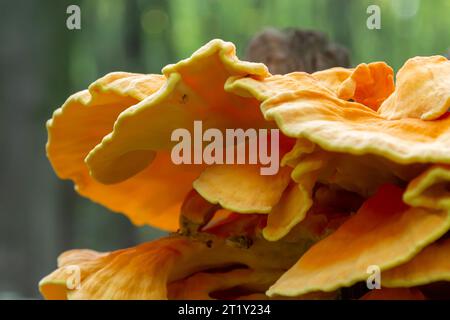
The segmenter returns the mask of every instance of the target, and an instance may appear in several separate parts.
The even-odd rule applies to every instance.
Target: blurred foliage
[[[45,158],[44,146],[46,138],[45,121],[58,106],[72,93],[86,88],[91,82],[111,71],[125,71],[145,73],[159,73],[163,66],[189,56],[192,52],[211,39],[218,38],[234,42],[241,58],[251,37],[266,27],[314,29],[325,32],[334,41],[346,46],[350,51],[353,65],[363,62],[383,60],[398,69],[407,58],[417,55],[445,54],[450,46],[450,1],[446,0],[127,0],[32,1],[15,0],[0,3],[1,67],[5,71],[0,78],[2,92],[0,113],[2,150],[7,157],[3,157],[0,211],[3,220],[0,253],[0,292],[14,292],[8,295],[37,296],[36,285],[39,278],[54,268],[57,252],[75,247],[86,247],[98,250],[110,250],[157,237],[163,233],[148,227],[134,228],[123,215],[110,214],[107,210],[76,195],[71,182],[61,182],[57,180]],[[69,4],[79,4],[82,15],[82,29],[70,31],[65,27],[66,9]],[[381,30],[370,30],[366,27],[367,7],[373,3],[381,7]],[[25,143],[31,146],[29,150],[14,147]],[[21,96],[14,93],[25,88],[27,95]]]
[[[110,0],[85,0],[80,3],[83,14],[83,28],[72,42],[71,59],[71,75],[76,84],[82,87],[90,80],[108,71],[108,67],[120,68],[125,66],[139,72],[159,72],[163,66],[188,56],[200,46],[213,38],[221,38],[235,43],[241,56],[249,39],[256,33],[269,26],[282,28],[295,27],[324,31],[334,40],[348,47],[352,53],[354,64],[367,61],[384,60],[397,69],[408,57],[416,55],[431,55],[445,52],[449,46],[450,34],[450,23],[448,16],[450,9],[450,2],[446,0],[297,0],[175,0],[148,1],[142,0],[115,0],[112,5]],[[382,14],[382,28],[378,30],[370,30],[366,27],[367,7],[372,4],[380,5]],[[134,40],[138,42],[139,55],[132,63],[127,63],[127,50],[124,44]],[[138,39],[127,39],[132,30],[139,30]]]

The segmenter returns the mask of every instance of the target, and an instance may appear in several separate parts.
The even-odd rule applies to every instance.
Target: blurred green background
[[[123,215],[110,213],[105,209],[76,195],[71,182],[57,180],[45,156],[46,129],[45,122],[70,94],[85,88],[100,76],[112,71],[125,71],[145,73],[159,73],[162,67],[187,56],[212,38],[221,38],[235,43],[241,57],[250,38],[266,27],[294,27],[323,31],[334,41],[350,49],[352,65],[383,59],[397,70],[407,58],[417,55],[445,54],[450,46],[450,1],[446,0],[208,0],[93,0],[76,1],[56,0],[0,1],[0,257],[0,298],[39,298],[37,287],[38,280],[55,268],[57,255],[62,251],[73,248],[89,248],[102,251],[122,248],[160,236],[163,232],[147,227],[135,228]],[[66,25],[66,9],[71,3],[81,6],[81,30],[67,30]],[[371,3],[381,6],[381,30],[369,30],[366,26],[367,8]]]

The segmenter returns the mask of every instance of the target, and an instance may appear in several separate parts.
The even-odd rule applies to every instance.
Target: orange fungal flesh
[[[431,211],[426,209],[408,207],[401,200],[402,190],[391,185],[384,185],[373,197],[366,201],[356,214],[345,222],[333,233],[328,237],[320,241],[304,254],[297,263],[276,282],[268,291],[269,296],[275,295],[294,296],[316,291],[332,291],[344,286],[349,286],[368,277],[367,269],[373,265],[378,266],[381,271],[386,270],[401,264],[413,258],[420,250],[440,237],[450,228],[450,214],[446,211]]]
[[[324,299],[339,297],[341,289],[363,282],[369,277],[368,268],[378,266],[381,272],[381,290],[372,290],[359,298],[363,300],[424,299],[429,297],[423,286],[450,281],[450,242],[446,234],[450,228],[450,62],[443,56],[417,57],[408,60],[395,76],[393,69],[383,62],[362,63],[351,69],[337,67],[313,73],[295,72],[283,75],[271,75],[265,65],[238,60],[233,44],[216,39],[209,42],[186,59],[163,68],[162,75],[115,72],[101,78],[82,91],[71,96],[46,124],[48,132],[47,155],[58,177],[72,180],[78,193],[116,212],[124,213],[135,225],[149,225],[178,233],[131,248],[104,253],[88,250],[73,250],[63,253],[58,260],[58,268],[39,282],[40,291],[46,299]],[[261,164],[230,164],[198,162],[175,164],[172,156],[175,130],[182,129],[193,137],[196,121],[201,121],[203,130],[214,129],[223,134],[228,129],[280,129],[279,169],[275,175],[261,175]],[[206,140],[192,146],[193,153],[206,146]]]

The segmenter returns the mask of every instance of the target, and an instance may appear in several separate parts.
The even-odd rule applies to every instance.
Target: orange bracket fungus
[[[333,68],[313,73],[297,72],[272,76],[264,64],[241,61],[236,57],[234,44],[214,39],[181,62],[164,67],[161,74],[110,73],[69,98],[47,123],[48,136],[47,155],[59,178],[72,180],[78,193],[116,212],[124,214],[136,225],[149,225],[171,232],[168,236],[130,248],[102,253],[90,250],[70,250],[59,256],[57,269],[40,281],[39,288],[46,299],[342,299],[351,288],[366,288],[350,298],[364,300],[449,298],[435,284],[450,288],[450,244],[448,236],[450,225],[450,61],[440,56],[411,58],[396,74],[385,62],[362,63],[351,69]],[[374,265],[380,273],[380,290],[364,287]],[[75,267],[78,273],[78,282],[71,286],[70,272]]]

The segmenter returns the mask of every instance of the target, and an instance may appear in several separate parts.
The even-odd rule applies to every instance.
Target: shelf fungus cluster
[[[88,250],[73,250],[63,253],[58,260],[58,268],[39,282],[40,290],[46,299],[415,299],[448,298],[450,291],[450,131],[450,61],[440,56],[411,58],[394,76],[393,69],[383,62],[361,64],[352,69],[334,68],[310,74],[299,72],[282,75],[271,75],[265,65],[237,60],[234,44],[213,39],[189,58],[163,68],[162,75],[111,73],[91,84],[88,89],[72,95],[47,123],[48,133],[47,155],[59,178],[73,180],[78,193],[116,212],[124,213],[135,225],[149,225],[172,232],[166,237],[131,248],[104,253]],[[170,156],[174,144],[170,134],[180,127],[192,132],[195,121],[201,121],[204,129],[279,129],[280,170],[274,175],[261,175],[259,164],[174,164]],[[367,289],[368,270],[372,265],[379,269],[380,289]],[[73,271],[78,270],[78,285],[73,285]]]

